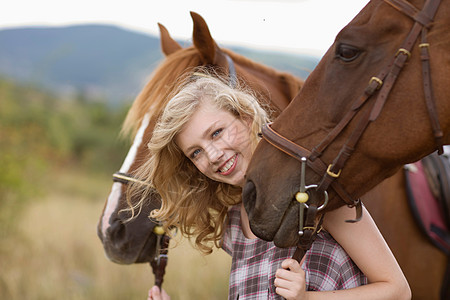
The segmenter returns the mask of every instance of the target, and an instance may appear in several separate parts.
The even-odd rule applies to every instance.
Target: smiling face
[[[241,186],[245,183],[244,176],[252,155],[252,148],[250,140],[250,120],[243,120],[233,114],[225,109],[219,109],[209,101],[202,101],[196,111],[185,125],[177,136],[175,142],[183,152],[193,163],[201,173],[213,180],[233,185]]]

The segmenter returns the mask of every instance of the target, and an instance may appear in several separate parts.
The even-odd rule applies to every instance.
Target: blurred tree
[[[118,138],[121,123],[124,118],[129,106],[115,107],[108,106],[106,101],[97,99],[58,99],[57,95],[33,86],[21,85],[5,79],[0,79],[0,231],[4,233],[6,224],[10,224],[16,214],[20,212],[23,205],[37,193],[42,193],[41,185],[48,170],[62,172],[66,167],[79,168],[88,176],[94,172],[113,172],[119,167],[126,153],[127,143]]]

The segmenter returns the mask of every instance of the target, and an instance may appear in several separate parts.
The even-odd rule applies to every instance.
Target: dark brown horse
[[[433,1],[373,0],[338,34],[334,43],[308,78],[299,94],[271,126],[267,126],[263,131],[265,138],[257,148],[248,170],[247,183],[244,189],[244,203],[249,215],[252,231],[261,238],[274,241],[278,246],[291,246],[299,243],[299,209],[294,197],[299,190],[301,179],[301,157],[307,158],[306,184],[316,188],[308,190],[310,207],[317,207],[323,204],[325,191],[329,192],[329,204],[321,213],[346,204],[358,207],[357,199],[394,174],[405,164],[417,161],[450,141],[450,86],[447,81],[450,76],[450,0],[440,3]],[[416,243],[413,247],[422,247],[424,253],[439,261],[440,267],[433,264],[421,265],[428,257],[417,258],[413,265],[418,266],[416,273],[428,274],[421,278],[429,290],[425,299],[432,299],[429,291],[433,290],[435,300],[448,258],[437,251],[427,251],[426,243],[409,219],[404,234],[412,234],[409,242]],[[370,201],[374,217],[380,227],[385,227],[375,215],[388,215],[396,213],[395,219],[382,219],[394,225],[407,212],[400,192],[382,204],[374,203],[380,199]],[[399,228],[384,229],[387,241],[389,233]],[[390,187],[392,182],[377,191],[387,194],[386,186]],[[402,245],[391,243],[392,248],[405,249]],[[397,251],[397,257],[401,263],[402,250]],[[409,278],[414,298],[414,285]],[[380,212],[385,209],[393,211]]]
[[[410,285],[413,297],[413,299],[432,300],[445,299],[440,297],[441,290],[443,290],[444,277],[448,266],[448,258],[442,250],[436,247],[422,231],[412,213],[408,203],[408,194],[405,185],[406,183],[405,170],[401,170],[393,176],[385,180],[365,195],[362,199],[395,256],[405,275]]]
[[[130,222],[125,222],[131,215],[120,210],[129,207],[126,200],[127,182],[133,180],[128,174],[132,174],[148,156],[147,144],[151,136],[156,118],[164,105],[167,96],[174,88],[178,80],[184,76],[191,74],[200,66],[211,68],[218,72],[222,72],[243,81],[259,95],[259,100],[269,105],[274,116],[278,115],[298,92],[303,84],[302,80],[288,73],[282,72],[253,61],[227,49],[220,48],[212,38],[206,22],[197,13],[191,13],[194,24],[193,35],[193,46],[184,48],[171,38],[167,30],[160,24],[161,45],[165,58],[153,73],[152,77],[134,102],[128,114],[124,124],[124,132],[130,132],[135,136],[133,144],[118,174],[115,175],[115,182],[109,195],[98,224],[98,235],[102,242],[107,257],[114,262],[124,264],[151,262],[155,255],[157,235],[152,231],[156,224],[148,219],[150,211],[160,206],[160,200],[156,195],[134,220]]]

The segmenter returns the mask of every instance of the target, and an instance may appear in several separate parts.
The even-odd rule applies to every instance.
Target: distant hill
[[[79,25],[64,27],[43,27],[23,28],[0,30],[0,75],[24,82],[29,82],[49,88],[58,92],[71,93],[82,93],[91,97],[104,97],[113,102],[133,99],[141,89],[151,73],[163,57],[160,48],[159,37],[126,30],[115,26],[105,25]],[[235,47],[231,49],[252,59],[282,70],[290,72],[300,77],[305,78],[318,62],[318,57],[296,55],[248,49]]]

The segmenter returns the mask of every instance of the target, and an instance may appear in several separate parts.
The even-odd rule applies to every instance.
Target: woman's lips
[[[237,159],[237,154],[235,154],[235,155],[225,162],[218,170],[218,172],[222,175],[229,175],[234,169],[236,165]]]

